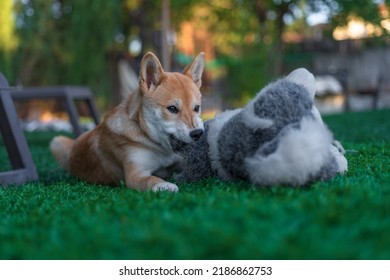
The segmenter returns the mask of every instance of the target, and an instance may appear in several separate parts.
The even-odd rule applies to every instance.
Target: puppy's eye
[[[170,113],[175,114],[176,114],[180,111],[179,110],[176,106],[170,106],[168,107],[167,108],[167,109]]]
[[[200,108],[199,104],[198,106],[197,104],[194,108],[194,110],[197,114],[199,112]]]

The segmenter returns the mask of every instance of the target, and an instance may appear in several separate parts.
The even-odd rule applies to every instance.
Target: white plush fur
[[[311,117],[307,117],[302,120],[300,129],[291,129],[280,141],[277,150],[265,158],[258,151],[253,157],[246,159],[245,163],[252,182],[261,185],[287,184],[296,185],[303,185],[314,175],[319,172],[321,168],[328,159],[329,155],[329,149],[332,140],[332,136],[328,129],[319,121]]]

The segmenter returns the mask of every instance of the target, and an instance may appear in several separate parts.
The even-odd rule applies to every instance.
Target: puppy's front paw
[[[178,186],[172,183],[166,182],[162,182],[153,186],[151,190],[155,192],[162,191],[174,192],[178,192]]]

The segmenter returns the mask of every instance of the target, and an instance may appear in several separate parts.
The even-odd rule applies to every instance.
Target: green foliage
[[[44,0],[40,1],[15,1],[15,11],[17,18],[17,32],[21,42],[13,55],[14,61],[14,72],[18,73],[19,81],[26,85],[33,85],[37,86],[59,84],[82,84],[90,86],[99,96],[108,95],[109,87],[107,53],[114,44],[114,39],[119,23],[118,16],[120,9],[120,1],[83,1],[69,0],[61,1]],[[15,84],[17,80],[10,79],[10,83]]]
[[[326,7],[326,9],[330,14],[333,27],[341,26],[347,24],[350,16],[355,16],[363,18],[366,22],[370,22],[374,24],[383,29],[379,22],[383,19],[379,12],[378,4],[377,1],[369,0],[357,0],[353,1],[347,0],[307,0],[308,5],[310,6],[313,11],[317,11]],[[383,4],[389,6],[390,2],[389,0],[385,0]]]
[[[283,46],[281,38],[285,25],[283,18],[288,15],[293,17],[293,11],[302,0],[288,1],[228,1],[199,2],[198,7],[198,13],[192,17],[203,30],[206,29],[211,33],[210,40],[214,43],[216,51],[219,55],[219,61],[226,67],[227,76],[226,80],[228,84],[227,89],[223,96],[225,101],[234,106],[239,106],[245,103],[257,93],[259,89],[269,81],[281,74],[282,68]]]
[[[216,45],[219,50],[231,58],[227,60],[228,80],[228,98],[236,103],[245,103],[248,98],[253,96],[265,83],[291,70],[295,67],[310,67],[310,57],[306,54],[287,54],[282,38],[284,31],[293,29],[297,34],[308,35],[308,25],[305,17],[312,12],[320,11],[329,14],[333,28],[347,23],[351,15],[360,17],[380,28],[385,29],[380,24],[383,17],[380,13],[378,4],[371,0],[360,0],[356,1],[344,0],[272,0],[268,1],[258,0],[250,1],[224,1],[225,5],[229,5],[231,10],[214,8],[218,18],[214,32],[220,36]],[[388,37],[371,39],[364,45],[372,45],[372,41],[375,40],[375,45],[384,45]],[[385,1],[386,6],[390,1]],[[221,30],[221,26],[227,27]],[[382,34],[388,34],[387,30]],[[327,36],[332,36],[330,32]]]
[[[150,50],[159,52],[159,30],[161,30],[161,1],[137,0],[115,0],[111,1],[45,0],[36,1],[28,0],[0,0],[0,71],[4,72],[12,85],[19,83],[39,86],[51,84],[82,84],[90,86],[98,97],[99,107],[108,108],[102,104],[107,103],[113,83],[111,79],[115,72],[113,65],[116,61],[118,53],[126,53],[128,40],[133,36],[137,36],[143,41],[143,52]],[[378,25],[382,19],[378,12],[378,5],[373,0],[259,0],[241,1],[233,0],[171,0],[171,26],[177,30],[182,22],[199,16],[198,23],[208,31],[217,57],[224,57],[228,73],[229,100],[233,95],[237,101],[242,97],[244,102],[269,80],[285,73],[284,48],[281,36],[287,27],[303,34],[307,27],[304,16],[310,11],[327,10],[332,17],[334,25],[345,24],[349,15],[353,14]],[[202,8],[202,13],[195,15],[194,10]],[[296,20],[294,26],[287,26],[292,20]],[[386,0],[384,4],[389,5],[390,0]],[[204,46],[196,46],[200,51]],[[309,11],[305,5],[310,5]]]
[[[17,46],[18,41],[15,35],[15,24],[13,20],[12,13],[12,6],[13,0],[0,0],[0,8],[1,6],[0,13],[0,71],[13,78],[12,71],[12,67],[11,62],[12,54]]]
[[[14,50],[17,44],[17,40],[14,35],[14,31],[15,25],[12,16],[12,0],[0,0],[0,8],[1,6],[0,13],[0,50],[10,51]]]
[[[390,129],[389,125],[390,109],[372,112],[349,113],[326,117],[325,121],[348,150],[349,171],[346,175],[337,177],[327,182],[318,182],[306,188],[273,187],[256,189],[244,182],[225,182],[212,178],[193,184],[181,184],[179,194],[139,192],[126,189],[123,185],[115,188],[88,184],[71,177],[57,168],[47,148],[48,142],[54,134],[40,133],[27,134],[29,144],[40,175],[40,181],[16,187],[0,188],[0,238],[5,241],[0,248],[0,259],[389,259],[390,232],[390,211],[388,205],[390,198]]]
[[[234,107],[241,107],[247,103],[250,99],[254,97],[265,84],[272,79],[272,73],[270,73],[269,68],[272,60],[267,56],[270,52],[269,47],[262,45],[248,47],[249,50],[245,50],[240,57],[225,57],[222,61],[227,69],[227,80],[229,85],[227,91],[222,93],[225,101]]]

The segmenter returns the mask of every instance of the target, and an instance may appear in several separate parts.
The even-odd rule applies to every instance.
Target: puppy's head
[[[182,73],[169,73],[164,71],[159,61],[155,55],[149,52],[142,58],[139,83],[143,101],[143,112],[149,135],[156,141],[160,142],[166,140],[170,137],[174,137],[183,142],[189,143],[200,138],[203,132],[203,123],[200,117],[201,109],[201,95],[200,90],[201,82],[201,78],[204,66],[204,53],[200,53],[191,64],[186,67]]]

